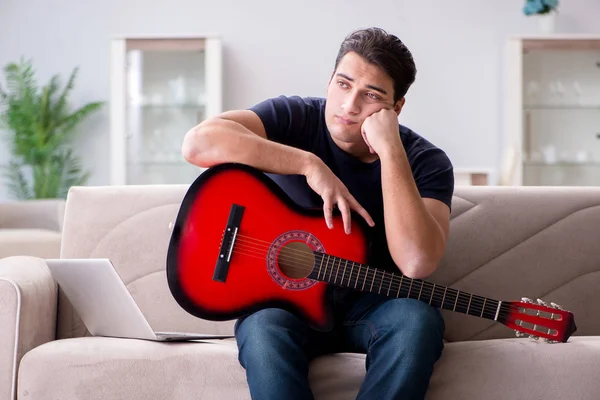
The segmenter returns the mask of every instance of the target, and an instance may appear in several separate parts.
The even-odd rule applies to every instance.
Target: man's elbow
[[[188,162],[194,165],[205,168],[212,166],[213,162],[211,162],[209,155],[211,147],[212,147],[209,135],[210,121],[205,121],[191,129],[185,134],[181,149],[182,157]]]
[[[430,276],[437,268],[440,261],[440,257],[433,257],[426,254],[419,254],[408,257],[393,257],[396,264],[399,268],[404,276],[414,279],[424,279]]]
[[[181,152],[184,159],[188,162],[194,164],[194,161],[197,159],[198,151],[195,138],[196,135],[195,130],[197,128],[193,128],[185,134],[184,139],[182,145]]]

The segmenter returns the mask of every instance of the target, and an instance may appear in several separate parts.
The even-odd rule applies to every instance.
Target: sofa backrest
[[[579,335],[600,334],[600,269],[600,247],[597,243],[600,232],[600,188],[548,187],[510,187],[458,186],[455,191],[451,216],[451,232],[445,257],[435,273],[426,280],[468,292],[500,300],[511,301],[526,297],[558,303],[575,314]],[[75,187],[70,190],[67,202],[61,256],[65,258],[110,258],[152,326],[155,330],[221,333],[232,333],[233,321],[217,322],[200,320],[183,311],[171,296],[166,280],[165,261],[173,222],[188,186],[184,185],[156,186]],[[446,322],[446,339],[450,341],[508,337],[514,336],[514,332],[502,324],[457,313],[443,311]],[[86,330],[64,296],[59,294],[58,338],[85,336]]]

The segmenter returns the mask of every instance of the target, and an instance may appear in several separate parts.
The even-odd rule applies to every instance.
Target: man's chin
[[[362,138],[359,131],[358,133],[347,130],[349,129],[344,129],[340,127],[335,127],[331,132],[332,136],[338,141],[348,144],[355,143],[357,140]]]

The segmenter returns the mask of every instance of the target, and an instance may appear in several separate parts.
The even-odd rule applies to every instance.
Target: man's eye
[[[348,86],[345,82],[341,81],[339,81],[337,82],[339,87],[343,88],[347,88]]]
[[[372,100],[380,100],[380,97],[372,93],[367,93],[367,97],[368,97]]]

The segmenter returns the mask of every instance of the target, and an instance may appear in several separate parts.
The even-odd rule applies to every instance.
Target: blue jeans
[[[305,400],[314,398],[307,378],[309,362],[317,356],[330,353],[349,352],[366,354],[366,375],[359,392],[358,399],[372,400],[401,399],[424,399],[435,362],[439,359],[443,349],[444,322],[438,309],[418,300],[410,299],[392,299],[369,293],[354,293],[342,300],[334,298],[333,305],[336,318],[334,330],[325,333],[311,329],[305,322],[289,312],[275,308],[263,309],[237,321],[234,329],[239,351],[239,361],[246,371],[247,380],[252,398],[257,400],[282,399],[298,399]]]

